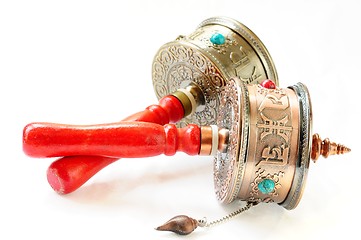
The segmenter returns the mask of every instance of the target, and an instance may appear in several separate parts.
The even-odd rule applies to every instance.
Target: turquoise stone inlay
[[[259,191],[260,191],[264,194],[268,194],[272,192],[273,192],[273,191],[275,187],[275,182],[273,180],[269,179],[263,179],[259,184],[258,182],[258,187]]]
[[[223,45],[225,43],[226,39],[222,34],[218,33],[214,33],[211,37],[210,40],[213,44],[218,45]]]

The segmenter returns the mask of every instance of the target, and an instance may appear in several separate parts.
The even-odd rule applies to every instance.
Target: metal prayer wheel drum
[[[312,139],[311,132],[312,119],[311,106],[308,90],[303,84],[299,83],[288,88],[267,89],[257,85],[247,85],[241,80],[235,78],[230,80],[220,93],[220,106],[217,121],[218,126],[229,130],[230,141],[227,150],[223,153],[219,151],[214,161],[214,179],[216,195],[221,202],[229,203],[236,199],[254,202],[274,202],[283,206],[287,209],[292,209],[296,207],[301,198],[308,171]]]
[[[272,79],[278,87],[278,80],[276,71],[272,60],[266,48],[256,35],[244,25],[230,18],[218,17],[205,20],[201,23],[195,31],[187,36],[179,36],[176,40],[162,46],[155,55],[152,67],[152,76],[154,88],[156,95],[159,99],[181,88],[185,88],[190,85],[196,86],[200,91],[196,94],[201,94],[202,103],[198,105],[195,111],[183,120],[181,121],[180,125],[191,123],[203,125],[215,124],[217,113],[216,111],[220,105],[219,95],[222,88],[226,85],[230,78],[237,77],[246,84],[252,84],[259,83],[266,79]]]

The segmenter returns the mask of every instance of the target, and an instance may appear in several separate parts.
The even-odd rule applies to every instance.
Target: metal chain
[[[223,217],[219,219],[208,222],[206,218],[205,218],[198,220],[198,226],[201,227],[211,227],[225,222],[248,210],[249,209],[253,206],[257,205],[257,203],[251,202],[247,202],[246,206],[243,207]]]

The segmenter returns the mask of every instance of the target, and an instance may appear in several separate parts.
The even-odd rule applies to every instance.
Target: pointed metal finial
[[[343,145],[332,142],[327,138],[323,140],[322,140],[318,134],[314,134],[312,140],[311,158],[315,163],[321,154],[324,158],[326,158],[331,155],[342,154],[347,153],[351,151],[351,149]]]

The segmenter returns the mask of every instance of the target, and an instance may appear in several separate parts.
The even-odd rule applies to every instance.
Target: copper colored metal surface
[[[201,144],[200,151],[199,155],[210,155],[212,150],[212,128],[209,126],[203,126],[201,129]]]
[[[247,162],[245,173],[240,191],[237,197],[250,201],[273,202],[280,203],[284,201],[290,189],[295,170],[298,152],[298,129],[299,123],[298,100],[294,92],[290,89],[266,89],[258,85],[248,86],[250,101],[250,130],[248,147]],[[265,179],[269,179],[274,185],[273,189],[266,193],[261,191],[259,187]]]
[[[229,131],[226,129],[220,129],[218,133],[219,134],[218,149],[221,152],[225,152],[227,150],[227,146],[229,143]]]
[[[342,154],[347,153],[351,151],[351,149],[345,146],[340,144],[336,144],[335,142],[329,142],[331,141],[327,138],[323,140],[322,140],[318,134],[314,134],[312,140],[311,159],[315,162],[317,161],[320,155],[321,155],[326,158],[331,155]]]
[[[306,87],[301,82],[288,88],[267,88],[258,84],[245,84],[237,78],[233,78],[221,89],[220,98],[220,106],[217,110],[219,114],[217,120],[217,124],[219,128],[228,130],[229,140],[223,151],[219,150],[214,161],[214,179],[216,195],[221,202],[228,203],[238,199],[256,203],[263,202],[272,202],[277,203],[288,209],[294,209],[298,204],[302,196],[307,177],[310,159],[317,159],[318,155],[328,156],[334,154],[346,153],[350,150],[344,146],[332,143],[327,139],[323,141],[316,135],[312,136],[312,113],[310,96]]]

